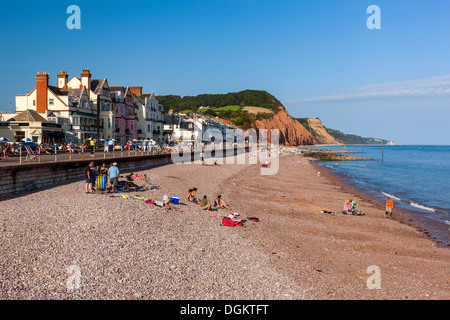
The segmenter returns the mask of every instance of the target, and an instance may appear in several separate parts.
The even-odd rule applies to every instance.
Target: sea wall
[[[32,182],[34,183],[37,189],[41,188],[70,183],[82,180],[84,180],[84,170],[92,160],[94,162],[96,166],[101,166],[104,161],[108,165],[117,161],[119,169],[123,173],[144,170],[159,166],[167,165],[172,163],[172,159],[171,154],[158,154],[156,155],[150,155],[123,157],[93,160],[91,159],[87,160],[65,161],[57,162],[39,163],[16,165],[0,167],[0,197],[4,197],[13,194],[27,191],[26,186]],[[191,152],[191,160],[198,159],[198,153]],[[236,148],[233,153],[236,155],[238,151]],[[226,152],[224,149],[224,156]]]

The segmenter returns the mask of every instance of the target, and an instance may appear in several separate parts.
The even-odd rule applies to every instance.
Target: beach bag
[[[106,176],[99,176],[96,178],[96,182],[97,190],[100,191],[105,191],[106,189]]]
[[[227,217],[223,217],[222,221],[222,225],[224,226],[235,227],[235,222],[231,219]]]

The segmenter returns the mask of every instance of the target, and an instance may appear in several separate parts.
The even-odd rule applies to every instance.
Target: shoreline
[[[448,227],[443,223],[427,218],[422,217],[425,213],[405,208],[394,204],[395,206],[393,215],[391,219],[400,223],[407,225],[416,229],[422,233],[424,237],[429,239],[436,243],[439,247],[446,248],[450,248],[450,243],[445,243],[445,239],[440,238],[448,231]],[[331,169],[318,163],[316,163],[321,160],[311,161],[312,165],[326,171],[325,176],[326,175],[342,184],[344,190],[349,193],[353,194],[357,197],[375,205],[383,211],[385,207],[385,201],[371,194],[362,187],[356,187],[351,185],[348,177],[340,173],[332,171]]]

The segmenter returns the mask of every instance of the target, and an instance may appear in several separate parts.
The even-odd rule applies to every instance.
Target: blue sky
[[[0,62],[2,73],[0,84],[0,110],[7,111],[16,94],[23,94],[34,88],[36,72],[49,71],[51,84],[56,85],[56,74],[60,69],[78,77],[82,68],[90,68],[94,78],[107,77],[110,85],[142,85],[145,91],[160,94],[196,95],[203,93],[223,93],[251,89],[265,90],[276,96],[294,117],[319,117],[327,127],[364,136],[392,139],[399,144],[449,144],[450,94],[450,21],[450,1],[398,0],[236,1],[129,1],[27,1],[2,3],[0,13]],[[81,8],[81,30],[68,30],[66,8],[73,3]],[[381,8],[381,30],[369,30],[366,25],[368,6],[374,4]]]

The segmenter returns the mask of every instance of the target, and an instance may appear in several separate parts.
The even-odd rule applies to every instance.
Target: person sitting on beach
[[[199,198],[195,195],[197,189],[195,188],[193,189],[189,189],[188,193],[185,197],[188,202],[193,202],[199,204],[200,202]]]
[[[166,210],[170,210],[170,209],[180,212],[181,210],[174,207],[170,204],[170,198],[166,195],[163,196],[163,201],[164,207]]]
[[[216,208],[219,209],[224,208],[229,209],[229,208],[223,200],[222,201],[221,195],[218,195],[217,198],[216,198],[214,203]]]
[[[343,211],[348,214],[348,212],[350,209],[351,200],[346,200],[344,203],[344,209]]]
[[[205,210],[209,210],[211,207],[211,205],[205,194],[202,200],[201,199],[200,205],[201,209]]]

